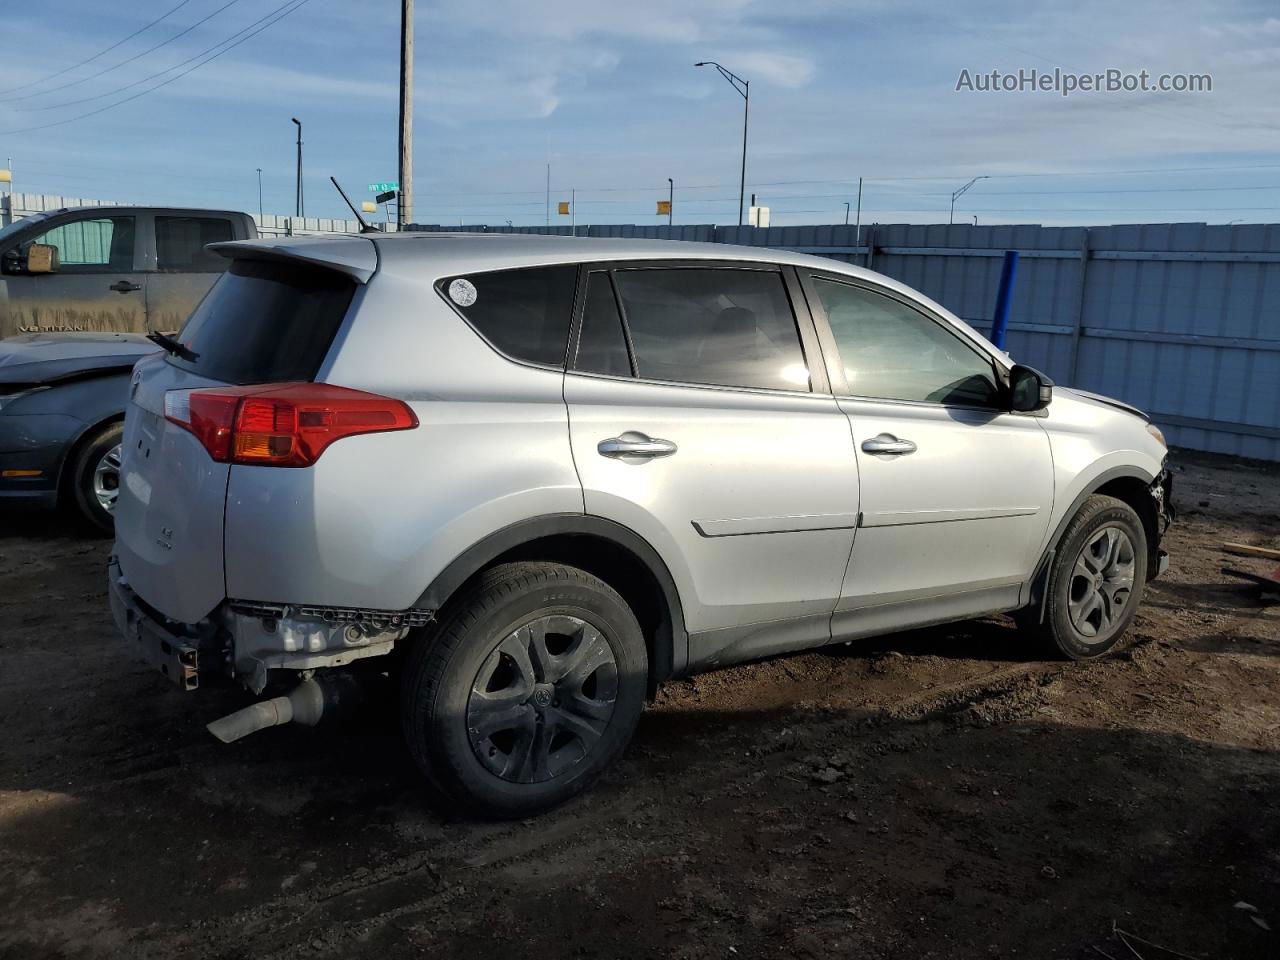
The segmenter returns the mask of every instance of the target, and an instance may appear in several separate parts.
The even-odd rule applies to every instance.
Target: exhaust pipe
[[[224,743],[231,743],[263,729],[292,722],[313,726],[340,704],[356,699],[359,691],[358,684],[348,674],[318,680],[313,678],[299,683],[288,695],[258,702],[206,725],[209,732]]]

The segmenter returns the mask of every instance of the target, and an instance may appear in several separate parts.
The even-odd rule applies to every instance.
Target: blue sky
[[[987,175],[956,203],[956,221],[1064,224],[1183,221],[1280,222],[1280,8],[1257,0],[924,3],[917,0],[528,0],[418,1],[415,220],[436,223],[543,223],[546,164],[550,161],[553,203],[577,191],[579,223],[662,222],[652,211],[674,177],[677,222],[737,222],[742,99],[710,68],[694,69],[695,60],[716,59],[752,82],[748,187],[773,209],[773,224],[841,222],[863,176],[863,222],[946,222],[951,192],[974,176]],[[285,0],[223,0],[190,0],[164,21],[83,67],[42,79],[91,56],[173,7],[179,0],[134,0],[128,4],[50,0],[6,8],[0,79],[0,161],[12,156],[16,190],[134,202],[257,208],[257,167],[262,167],[266,212],[293,212],[294,115],[304,121],[307,214],[339,217],[345,209],[326,180],[331,172],[363,198],[367,182],[395,178],[399,4],[394,0],[310,0],[282,21],[155,92],[109,107],[159,82],[145,79],[197,55],[278,9]],[[1212,74],[1212,93],[979,93],[954,90],[960,72],[1072,70]],[[188,32],[152,53],[138,54],[188,28]]]

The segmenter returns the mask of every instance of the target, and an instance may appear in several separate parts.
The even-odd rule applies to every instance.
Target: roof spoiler
[[[229,259],[242,259],[276,261],[307,264],[335,271],[365,285],[377,270],[378,260],[376,248],[372,241],[361,237],[343,236],[330,238],[291,238],[291,241],[261,239],[219,242],[207,245],[207,249]]]

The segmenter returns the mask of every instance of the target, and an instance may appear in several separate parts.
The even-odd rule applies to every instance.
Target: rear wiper
[[[194,364],[200,355],[177,340],[159,332],[151,332],[145,335],[147,339],[157,344],[167,352]]]

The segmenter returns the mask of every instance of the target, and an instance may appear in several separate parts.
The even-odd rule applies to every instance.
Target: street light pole
[[[703,61],[695,64],[696,68],[708,65],[714,66],[718,71],[744,99],[744,111],[743,144],[740,186],[739,227],[744,223],[745,172],[747,155],[747,143],[749,108],[749,82],[744,80],[714,61]]]
[[[297,127],[297,164],[296,181],[295,216],[304,217],[304,204],[302,170],[302,123],[296,118],[290,118]]]
[[[973,178],[957,190],[951,193],[951,206],[949,223],[954,224],[954,211],[955,201],[968,190],[978,181],[982,179],[989,179],[989,176],[984,175]]]
[[[256,168],[257,170],[259,200],[259,225],[261,225],[264,217],[263,212],[263,199],[262,176],[262,168]]]
[[[668,206],[669,226],[673,225],[673,207],[674,187],[673,178],[668,177],[669,187],[669,202]]]
[[[847,226],[849,222],[850,207],[851,205],[847,200],[844,204],[846,208],[844,223]]]

